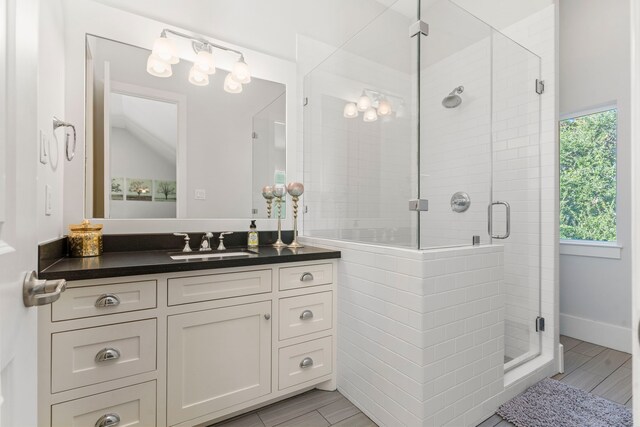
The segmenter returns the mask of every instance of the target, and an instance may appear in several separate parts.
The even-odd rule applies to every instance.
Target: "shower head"
[[[457,108],[462,102],[462,98],[458,95],[464,92],[464,86],[458,86],[451,91],[450,94],[443,99],[442,104],[445,108]]]

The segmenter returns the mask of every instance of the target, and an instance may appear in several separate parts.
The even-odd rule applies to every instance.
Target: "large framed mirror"
[[[254,76],[240,93],[231,93],[223,89],[227,72],[221,69],[211,75],[207,86],[194,85],[189,80],[192,62],[182,61],[172,66],[172,77],[166,78],[147,73],[147,62],[151,51],[147,49],[93,35],[86,35],[86,94],[85,217],[116,219],[165,218],[267,218],[266,205],[261,193],[262,187],[286,178],[287,116],[286,85]]]

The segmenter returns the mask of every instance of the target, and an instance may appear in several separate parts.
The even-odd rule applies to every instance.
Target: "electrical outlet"
[[[45,187],[45,215],[49,216],[52,215],[52,189],[50,185],[46,184]]]
[[[205,200],[206,198],[206,191],[203,189],[196,189],[195,192],[195,200]]]
[[[47,139],[45,133],[41,130],[40,129],[39,136],[39,143],[40,163],[45,164],[49,163],[49,157],[47,151],[48,144],[47,143]]]

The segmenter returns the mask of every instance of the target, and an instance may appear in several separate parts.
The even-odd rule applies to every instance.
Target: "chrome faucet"
[[[224,239],[225,235],[233,234],[233,232],[221,232],[219,236],[219,245],[217,249],[218,250],[226,250],[226,248],[224,245]]]
[[[203,234],[199,251],[211,251],[211,244],[210,240],[213,236],[213,233],[209,232],[207,232]]]
[[[192,250],[189,244],[190,238],[188,234],[184,233],[172,233],[176,236],[179,236],[184,237],[185,246],[184,247],[182,250],[182,252],[191,252]]]

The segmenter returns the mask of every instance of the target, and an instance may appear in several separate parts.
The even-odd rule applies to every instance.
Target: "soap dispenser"
[[[250,231],[249,229],[248,238],[248,248],[252,249],[256,249],[259,245],[259,241],[257,229],[256,222],[255,220],[251,220]]]

